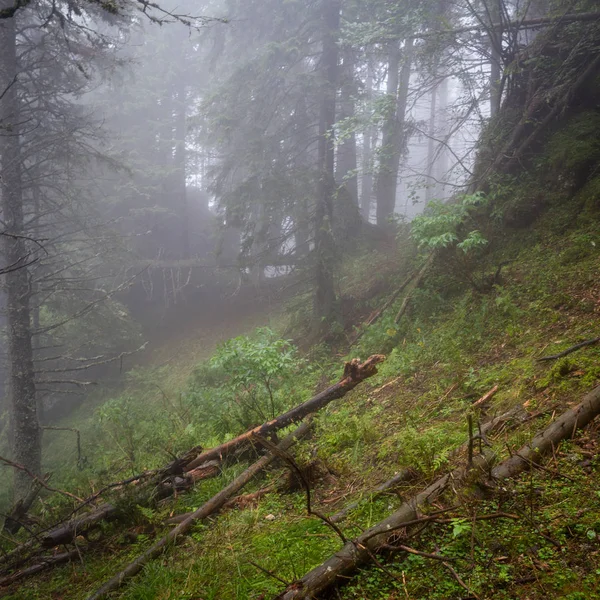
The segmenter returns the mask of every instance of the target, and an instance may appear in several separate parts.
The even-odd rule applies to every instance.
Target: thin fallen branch
[[[226,503],[229,498],[238,492],[261,471],[265,469],[276,457],[275,454],[270,453],[262,457],[217,494],[208,501],[137,558],[90,596],[87,600],[99,600],[105,598],[112,592],[121,587],[125,581],[136,575],[145,565],[158,556],[171,544],[176,543],[177,538],[187,533],[196,522],[209,516],[217,511]],[[293,445],[296,440],[304,436],[311,428],[311,422],[305,422],[280,442],[276,447],[283,452]]]
[[[379,319],[385,312],[396,300],[416,275],[416,272],[412,271],[409,275],[383,306],[373,313],[362,325],[361,329],[356,334],[350,343],[351,346],[355,345],[369,327],[379,320]]]
[[[402,469],[400,472],[390,479],[376,487],[367,497],[372,500],[380,496],[385,492],[395,487],[401,483],[408,481],[416,475],[415,471],[411,469]],[[344,520],[348,515],[352,511],[365,501],[365,499],[360,499],[348,505],[330,517],[330,522],[337,523]]]
[[[78,502],[83,502],[83,500],[75,495],[63,490],[49,486],[45,481],[45,480],[36,475],[22,464],[14,462],[1,456],[0,457],[0,461],[10,466],[27,474],[32,480],[51,492],[59,494]]]
[[[600,337],[599,337],[584,341],[573,346],[559,353],[552,355],[536,358],[537,362],[541,362],[559,359],[580,349],[587,346],[594,345],[600,342]]]
[[[436,254],[435,252],[431,252],[415,278],[412,281],[402,304],[394,320],[397,325],[408,308],[408,304],[415,290],[420,284],[435,258]]]
[[[32,576],[42,571],[71,560],[79,556],[79,550],[74,550],[43,559],[34,565],[3,578],[0,581],[0,587],[6,587],[24,578]]]
[[[206,451],[199,455],[186,466],[185,470],[191,470],[210,460],[223,459],[241,447],[251,444],[254,437],[264,438],[271,433],[301,420],[309,414],[319,410],[334,400],[342,397],[364,380],[376,374],[377,370],[376,365],[386,360],[383,355],[373,355],[362,364],[357,358],[346,364],[342,378],[339,382],[328,388],[311,399],[299,405],[274,419],[243,434],[221,445]]]
[[[475,402],[474,402],[472,406],[475,407],[479,406],[483,404],[492,398],[497,392],[499,388],[499,385],[495,385],[495,386]]]

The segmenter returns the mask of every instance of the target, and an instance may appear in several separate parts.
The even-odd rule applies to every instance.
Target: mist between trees
[[[2,268],[2,383],[5,388],[0,429],[13,461],[27,469],[15,471],[15,495],[25,496],[33,475],[41,475],[41,440],[46,411],[65,414],[97,379],[119,376],[125,359],[142,347],[160,316],[169,319],[183,302],[201,312],[241,286],[286,276],[312,285],[311,334],[318,339],[336,319],[335,269],[341,255],[360,240],[383,242],[396,236],[398,225],[422,211],[428,203],[462,194],[472,179],[480,130],[498,111],[537,35],[557,22],[593,20],[593,3],[576,2],[566,11],[563,2],[495,0],[319,0],[147,1],[0,0],[0,144]]]

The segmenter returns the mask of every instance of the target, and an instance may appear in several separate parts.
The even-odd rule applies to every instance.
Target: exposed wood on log
[[[191,484],[193,484],[201,480],[217,476],[221,471],[221,462],[217,460],[213,460],[203,464],[200,466],[184,474],[185,480]]]
[[[242,446],[252,443],[254,436],[265,437],[274,432],[302,419],[309,414],[322,408],[334,400],[342,397],[361,382],[377,373],[376,365],[386,360],[383,355],[373,355],[361,364],[357,358],[346,364],[342,380],[305,402],[272,420],[261,425],[221,445],[206,451],[199,455],[186,466],[186,470],[191,470],[208,461],[218,459],[223,459]]]
[[[71,561],[73,559],[79,557],[79,550],[76,549],[71,551],[42,559],[36,564],[1,579],[0,580],[0,587],[5,587],[13,584],[21,579],[31,576],[56,565]]]
[[[539,362],[554,360],[561,358],[582,348],[600,343],[600,337],[599,337],[584,341],[573,346],[563,351],[556,354],[542,357],[535,359]]]
[[[578,429],[585,428],[600,412],[600,386],[596,386],[584,399],[578,406],[566,412],[542,432],[535,436],[531,443],[523,447],[510,458],[493,469],[491,474],[494,479],[513,477],[524,470],[529,468],[532,463],[536,463],[539,457],[555,448],[561,440],[572,438]]]
[[[394,513],[350,542],[325,562],[308,573],[301,579],[291,584],[284,592],[277,596],[277,600],[293,600],[314,598],[328,588],[344,580],[360,566],[369,563],[374,552],[387,543],[390,533],[417,519],[419,508],[427,504],[440,495],[451,481],[461,481],[467,469],[461,468],[440,478],[424,490],[405,503]],[[493,479],[513,477],[530,467],[542,454],[551,450],[562,440],[573,437],[576,431],[590,423],[600,412],[600,386],[598,386],[575,408],[568,411],[542,432],[536,436],[530,445],[524,447],[517,453],[490,471]],[[476,458],[475,463],[484,459],[481,455]],[[486,468],[486,464],[479,464],[480,468]]]
[[[495,395],[499,388],[499,385],[496,385],[491,389],[479,399],[475,402],[474,402],[472,406],[475,407],[479,406],[483,404],[489,400]]]
[[[402,469],[400,472],[390,479],[376,487],[368,496],[370,499],[374,499],[380,496],[385,492],[390,490],[402,483],[408,481],[416,475],[415,471],[411,469]],[[349,513],[363,503],[365,499],[360,499],[350,504],[331,516],[329,520],[334,523],[337,523],[345,519]]]
[[[273,454],[266,454],[198,509],[192,513],[188,517],[111,579],[87,599],[90,600],[99,600],[105,598],[112,592],[119,588],[127,580],[134,576],[150,561],[160,555],[169,544],[176,542],[178,537],[187,533],[196,521],[206,518],[217,511],[235,494],[240,490],[277,457]],[[285,451],[294,444],[296,440],[304,436],[311,427],[311,422],[304,422],[295,431],[284,438],[276,447],[281,451]]]

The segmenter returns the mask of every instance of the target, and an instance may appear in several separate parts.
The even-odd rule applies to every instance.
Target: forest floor
[[[565,225],[563,208],[557,206],[528,231],[511,231],[493,253],[490,265],[508,261],[502,272],[502,281],[482,294],[440,264],[416,293],[408,316],[396,326],[393,318],[402,298],[348,351],[352,328],[339,332],[337,347],[316,346],[305,353],[305,364],[294,376],[294,398],[307,399],[314,390],[339,379],[345,358],[382,352],[388,355],[378,374],[318,414],[313,435],[293,449],[299,463],[317,462],[325,468],[313,492],[313,506],[329,516],[355,500],[363,500],[339,526],[349,538],[380,521],[414,493],[465,460],[464,452],[453,451],[467,440],[467,414],[479,423],[519,406],[530,416],[501,429],[488,438],[493,450],[504,459],[600,383],[600,345],[591,345],[555,361],[539,362],[535,359],[600,335],[600,236],[595,222],[578,217]],[[443,495],[433,509],[449,509],[447,517],[408,543],[419,552],[444,555],[446,562],[406,552],[382,557],[379,566],[367,566],[331,597],[344,599],[428,600],[467,599],[587,600],[600,597],[600,427],[594,423],[572,441],[559,446],[544,466],[503,484],[500,490]],[[169,456],[201,442],[208,447],[221,440],[208,438],[197,417],[189,417],[188,398],[196,398],[197,365],[210,355],[217,342],[267,324],[302,341],[295,319],[308,310],[306,297],[286,302],[293,315],[281,303],[234,301],[223,313],[205,314],[177,329],[130,374],[123,393],[69,419],[81,429],[86,465],[74,473],[75,451],[68,435],[48,446],[54,485],[82,495],[102,484],[169,461]],[[268,494],[240,508],[230,509],[198,525],[187,538],[155,561],[113,597],[128,600],[270,599],[292,582],[340,549],[340,538],[319,519],[306,515],[305,493],[301,491]],[[241,463],[226,468],[219,477],[202,482],[193,491],[151,508],[130,506],[118,522],[106,525],[78,541],[81,559],[0,590],[0,596],[16,600],[82,600],[169,530],[166,518],[199,507],[246,467]],[[340,275],[339,293],[354,325],[383,304],[405,277],[408,259],[376,251],[349,256]],[[416,470],[414,479],[379,497],[372,497],[372,489],[405,467]],[[280,481],[285,470],[279,466],[248,487],[247,493]],[[51,521],[65,503],[45,499],[43,517]],[[497,391],[481,404],[475,402],[497,386]]]

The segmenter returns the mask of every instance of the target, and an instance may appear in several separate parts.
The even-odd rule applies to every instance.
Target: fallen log
[[[400,472],[390,479],[376,487],[369,495],[370,499],[374,499],[380,496],[385,492],[392,489],[401,483],[408,481],[416,475],[415,471],[411,469],[402,469]],[[361,499],[351,503],[330,517],[329,520],[333,523],[337,523],[345,519],[349,513],[363,503],[365,499]]]
[[[387,544],[390,534],[405,524],[416,520],[420,508],[428,504],[442,493],[450,482],[456,484],[465,478],[468,468],[463,467],[443,476],[404,504],[394,513],[353,540],[348,542],[330,558],[297,581],[291,584],[282,593],[277,596],[275,600],[287,600],[312,599],[328,588],[347,579],[357,568],[370,562],[374,553]],[[531,466],[543,454],[549,451],[562,440],[573,437],[576,431],[586,426],[600,413],[600,385],[588,394],[578,406],[566,412],[556,421],[535,437],[530,445],[524,447],[517,453],[490,471],[493,480],[514,477]],[[484,457],[484,463],[477,465],[483,469],[488,469],[491,461]],[[482,456],[475,457],[481,461]]]
[[[193,526],[196,521],[206,518],[219,510],[235,494],[240,490],[255,476],[278,457],[270,452],[261,458],[198,509],[192,513],[183,521],[106,583],[88,598],[88,600],[100,600],[119,588],[124,582],[137,574],[150,561],[160,555],[170,543],[175,543],[178,537],[184,535]],[[285,451],[308,432],[311,427],[311,422],[304,422],[295,431],[284,438],[277,446],[278,450]]]
[[[560,441],[571,438],[575,435],[576,431],[585,427],[600,413],[600,384],[586,395],[580,404],[566,412],[539,434],[535,436],[531,443],[522,447],[517,453],[493,469],[491,473],[493,479],[500,479],[512,477],[536,463],[540,456],[551,451]]]
[[[204,463],[211,460],[223,459],[242,446],[251,444],[253,436],[266,437],[271,433],[301,420],[309,414],[317,411],[333,401],[342,397],[364,380],[376,374],[377,370],[376,365],[386,360],[383,355],[373,355],[363,363],[356,359],[346,363],[342,379],[337,383],[318,394],[311,399],[297,406],[276,418],[261,425],[221,445],[206,451],[199,455],[184,467],[186,471],[192,470]]]

